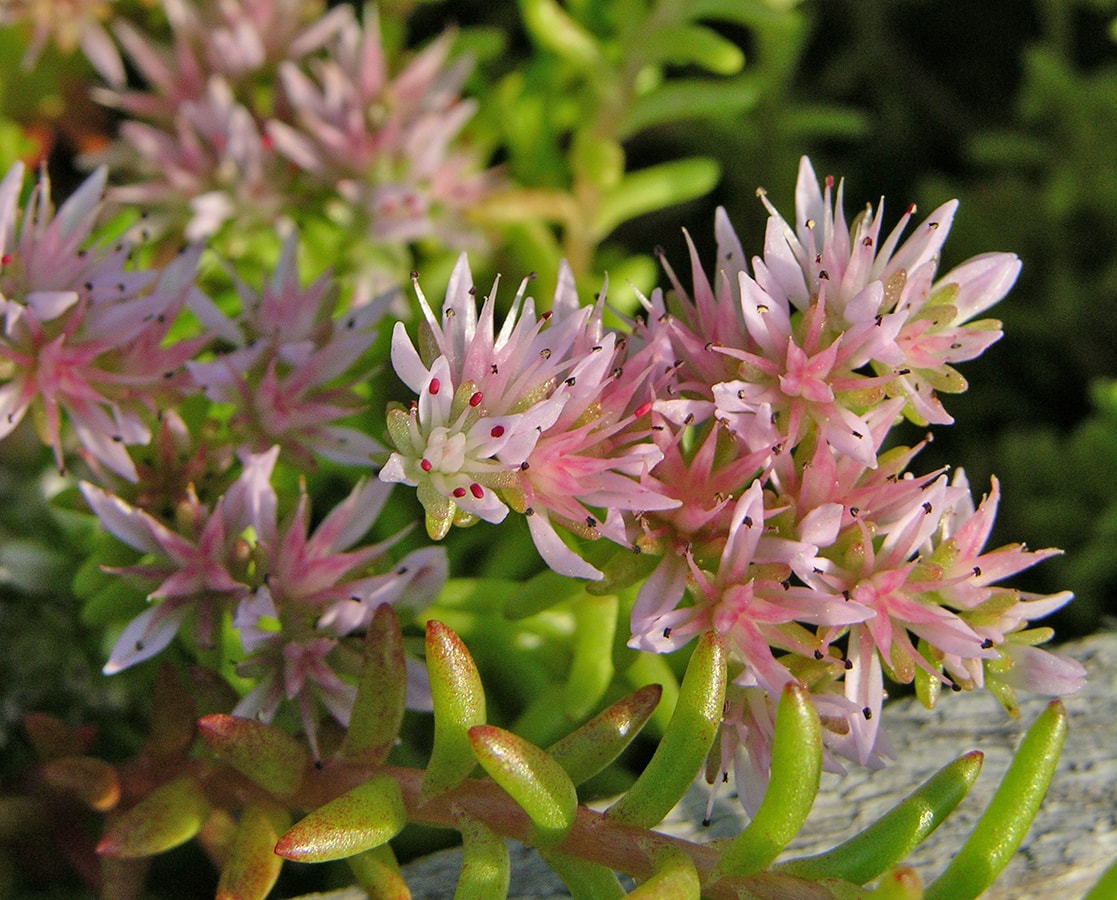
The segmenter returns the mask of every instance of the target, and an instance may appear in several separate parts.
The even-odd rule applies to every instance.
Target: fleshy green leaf
[[[699,875],[691,858],[680,850],[673,848],[666,848],[660,852],[655,865],[655,873],[627,895],[636,900],[699,900],[701,892]]]
[[[549,747],[546,752],[560,764],[576,785],[583,783],[605,768],[622,752],[639,732],[655,710],[662,694],[661,685],[653,684],[644,687],[621,699],[578,728]]]
[[[748,876],[768,866],[800,830],[808,815],[818,790],[822,764],[821,726],[809,693],[796,682],[784,687],[777,707],[769,783],[760,807],[747,827],[724,848],[716,872],[722,875]]]
[[[940,824],[968,792],[980,772],[983,756],[979,751],[972,751],[942,768],[919,788],[869,827],[825,853],[780,864],[776,870],[814,881],[835,878],[856,884],[865,884],[904,858]]]
[[[121,858],[131,858],[155,855],[184,843],[196,835],[208,817],[210,809],[199,784],[193,778],[183,777],[159,786],[133,807],[111,820],[97,848],[99,854]]]
[[[616,595],[595,596],[585,595],[573,605],[576,625],[573,658],[565,691],[564,704],[566,715],[572,720],[581,720],[596,707],[612,681],[614,674],[612,648],[617,625],[618,602]]]
[[[621,224],[641,215],[681,203],[704,195],[714,187],[720,176],[719,164],[712,159],[695,157],[655,165],[627,174],[618,185],[604,195],[591,226],[593,234],[603,238]]]
[[[214,753],[225,762],[276,797],[286,799],[294,795],[302,783],[310,759],[308,751],[297,739],[276,728],[256,720],[214,713],[198,720],[199,734]]]
[[[532,844],[539,846],[552,846],[562,840],[574,824],[578,802],[575,786],[560,764],[541,749],[510,732],[495,726],[479,725],[470,729],[468,735],[476,758],[485,770],[515,801],[532,821]]]
[[[1102,874],[1098,880],[1084,896],[1083,900],[1106,900],[1117,895],[1117,859],[1115,859]]]
[[[485,697],[479,674],[470,653],[461,640],[449,627],[433,619],[426,623],[426,662],[430,681],[434,719],[434,737],[431,757],[422,783],[421,796],[424,801],[454,787],[467,777],[476,764],[469,735],[470,728],[484,723],[486,714]]]
[[[454,900],[500,900],[507,896],[511,874],[510,855],[503,839],[480,821],[463,815],[458,824],[463,837],[462,869],[454,895]]]
[[[398,620],[390,606],[383,604],[375,612],[368,628],[365,641],[365,661],[357,686],[357,691],[342,751],[346,759],[368,764],[378,764],[384,761],[398,735],[404,713],[406,689],[406,669],[402,634]]]
[[[737,74],[745,64],[744,54],[736,44],[703,25],[693,24],[681,24],[671,27],[660,27],[651,31],[642,47],[645,57],[652,61],[681,66],[694,65],[716,74],[727,76]]]
[[[303,862],[320,862],[344,858],[382,845],[399,833],[407,822],[407,815],[399,785],[393,778],[382,773],[311,812],[283,835],[275,846],[275,853],[285,858]]]
[[[275,805],[250,804],[243,811],[221,873],[216,894],[217,900],[263,900],[271,890],[280,873],[283,859],[275,854],[274,847],[279,837],[290,825],[290,817],[286,810]]]
[[[39,772],[44,781],[56,789],[68,792],[95,811],[104,812],[115,808],[121,797],[121,789],[116,768],[103,760],[87,756],[70,756],[49,760],[40,767]]]
[[[625,892],[613,871],[601,864],[552,850],[543,850],[539,853],[568,889],[572,896],[580,900],[616,900],[625,896]]]
[[[390,844],[383,844],[349,857],[346,860],[359,885],[370,897],[374,897],[378,900],[410,900],[411,894],[405,882],[394,853]]]
[[[998,789],[969,837],[939,877],[925,891],[926,900],[966,900],[980,895],[993,881],[1008,862],[1029,829],[1053,776],[1065,738],[1067,725],[1065,709],[1059,700],[1051,702],[1025,735]]]
[[[920,900],[924,896],[921,880],[915,870],[908,866],[897,866],[882,877],[872,891],[867,894],[877,900]]]
[[[673,715],[651,760],[630,789],[605,814],[619,823],[649,828],[659,823],[683,795],[702,767],[721,720],[726,686],[726,655],[723,641],[715,631],[708,631],[698,640],[685,673]]]
[[[535,42],[581,68],[594,68],[601,64],[601,55],[595,38],[569,15],[556,0],[520,0],[523,23]]]

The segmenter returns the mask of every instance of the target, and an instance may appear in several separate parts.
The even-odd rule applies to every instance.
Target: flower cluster
[[[68,420],[86,458],[129,480],[136,480],[136,468],[125,447],[148,444],[157,410],[175,405],[189,385],[184,363],[202,346],[204,338],[165,343],[165,339],[178,313],[198,292],[192,278],[201,248],[186,248],[161,272],[131,267],[131,246],[125,241],[112,245],[91,244],[106,179],[105,169],[98,170],[55,212],[51,205],[49,180],[41,177],[22,211],[19,204],[24,177],[23,166],[17,162],[0,182],[0,308],[4,324],[0,345],[0,439],[8,434],[30,413],[44,442],[53,448],[58,469],[65,468],[64,420]]]
[[[457,140],[475,105],[459,98],[469,61],[449,62],[449,37],[438,40],[391,77],[375,11],[370,8],[362,25],[347,4],[327,10],[317,0],[257,0],[240,4],[179,0],[167,6],[172,45],[164,47],[123,20],[113,30],[148,90],[99,90],[96,97],[125,114],[118,141],[104,157],[131,177],[109,193],[112,201],[150,209],[152,227],[171,228],[194,241],[223,231],[239,239],[245,231],[315,211],[367,236],[373,245],[402,246],[431,235],[453,245],[472,239],[473,231],[465,222],[464,210],[491,189],[492,178]]]
[[[562,269],[552,311],[537,316],[524,280],[498,333],[495,328],[496,283],[478,313],[471,273],[463,254],[452,274],[440,322],[415,280],[423,318],[419,353],[400,322],[393,333],[392,358],[397,374],[419,397],[409,406],[388,409],[388,429],[395,449],[380,472],[381,480],[416,485],[431,538],[443,538],[452,525],[503,521],[511,508],[526,515],[537,549],[554,571],[576,577],[601,578],[601,573],[574,553],[560,538],[555,525],[582,535],[628,543],[624,514],[678,506],[649,476],[661,453],[648,438],[652,401],[637,360],[625,361],[624,343],[601,327],[604,292],[596,307],[579,307],[571,273]]]
[[[1011,253],[984,253],[939,276],[937,261],[957,204],[939,207],[904,241],[914,207],[882,238],[883,203],[845,223],[841,187],[821,186],[806,158],[800,166],[794,227],[771,206],[764,251],[748,270],[743,250],[723,211],[717,215],[718,271],[712,285],[692,245],[693,290],[687,291],[668,265],[673,292],[642,298],[647,315],[624,334],[602,327],[602,303],[580,308],[570,279],[563,277],[551,312],[537,316],[523,285],[500,332],[494,335],[493,290],[478,314],[468,268],[459,262],[439,322],[416,284],[424,316],[417,352],[400,324],[393,339],[393,366],[418,400],[388,412],[394,450],[379,477],[417,486],[432,537],[442,537],[452,524],[501,521],[511,509],[526,514],[543,560],[562,574],[601,579],[626,570],[620,554],[600,572],[559,537],[555,525],[583,538],[605,537],[659,559],[634,600],[630,646],[659,653],[677,649],[709,628],[721,632],[732,654],[734,678],[721,739],[722,769],[736,766],[742,800],[754,809],[766,786],[776,699],[790,681],[809,686],[824,725],[828,767],[840,771],[839,758],[876,766],[889,751],[880,723],[885,678],[963,691],[989,685],[1011,711],[1014,685],[1032,685],[1054,695],[1074,691],[1085,676],[1079,666],[1033,647],[1051,633],[1025,626],[1070,600],[1069,592],[1043,598],[998,585],[1000,581],[1054,554],[1015,546],[985,549],[999,497],[997,483],[975,509],[964,473],[915,475],[906,470],[919,447],[882,448],[894,425],[905,417],[919,424],[951,422],[939,396],[966,387],[953,365],[973,358],[1000,337],[1000,322],[977,318],[1011,288],[1021,264]]]
[[[279,518],[279,500],[270,480],[280,452],[278,446],[258,454],[242,454],[240,475],[213,505],[202,503],[191,488],[174,512],[174,521],[166,522],[97,486],[82,481],[80,490],[106,531],[145,556],[137,564],[108,570],[148,586],[148,605],[120,634],[104,670],[111,675],[165,650],[185,623],[192,623],[195,647],[213,650],[220,641],[225,621],[231,617],[245,655],[237,670],[255,684],[236,707],[236,714],[270,720],[284,699],[296,704],[308,742],[315,752],[320,703],[339,723],[346,724],[354,695],[352,680],[359,668],[360,654],[346,648],[344,639],[365,629],[379,604],[395,603],[406,595],[408,604],[422,605],[437,593],[446,577],[446,559],[439,548],[423,548],[392,564],[387,552],[396,539],[355,548],[380,513],[391,489],[377,481],[363,481],[310,532],[310,503],[305,491],[283,523]],[[420,671],[416,670],[410,701],[418,707],[426,705]]]
[[[231,405],[230,440],[236,446],[257,452],[278,444],[286,454],[297,458],[302,468],[310,468],[316,455],[342,463],[365,465],[379,445],[359,429],[333,423],[356,412],[361,403],[351,386],[369,373],[358,364],[375,339],[375,325],[385,312],[392,294],[347,305],[335,316],[336,296],[329,272],[307,286],[300,286],[297,263],[298,235],[290,234],[272,275],[258,292],[233,275],[241,307],[237,320],[230,318],[204,294],[195,295],[191,307],[209,333],[224,343],[211,360],[192,360],[186,364],[193,379],[211,401]]]

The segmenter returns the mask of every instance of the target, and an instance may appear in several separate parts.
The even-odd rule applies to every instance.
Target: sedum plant
[[[0,439],[23,454],[60,549],[42,568],[66,569],[104,675],[151,700],[146,734],[103,752],[90,731],[41,713],[25,716],[27,787],[4,801],[5,835],[41,831],[101,897],[141,897],[153,858],[193,841],[215,863],[219,898],[267,897],[290,861],[347,864],[352,879],[372,896],[407,897],[397,858],[419,824],[458,833],[464,848],[458,897],[502,897],[510,886],[505,837],[534,845],[578,897],[622,896],[618,873],[636,880],[635,896],[977,896],[1023,839],[1055,766],[1067,723],[1057,700],[1032,724],[996,797],[947,870],[925,889],[904,858],[962,799],[980,769],[981,753],[961,755],[864,833],[817,857],[779,858],[809,816],[822,771],[886,763],[886,682],[910,686],[931,707],[943,691],[990,690],[1013,716],[1019,689],[1059,696],[1081,687],[1082,667],[1042,648],[1052,631],[1032,624],[1072,598],[1023,592],[1003,582],[1058,551],[987,545],[1001,493],[997,482],[975,503],[963,470],[916,472],[912,430],[951,423],[950,398],[968,386],[960,368],[1002,336],[988,312],[1013,286],[1022,265],[1013,253],[988,252],[938,272],[957,202],[887,225],[883,199],[846,219],[843,185],[800,160],[792,215],[759,192],[768,220],[760,254],[748,256],[725,210],[716,212],[712,261],[684,234],[689,278],[657,249],[665,287],[583,290],[604,241],[627,218],[704,193],[715,172],[700,158],[626,172],[623,141],[739,84],[740,52],[705,21],[764,28],[766,5],[652,3],[642,10],[525,1],[518,7],[540,67],[510,75],[480,102],[527,113],[545,100],[565,103],[532,145],[501,134],[460,95],[468,70],[445,36],[397,66],[398,23],[385,11],[285,0],[232,4],[177,1],[129,18],[81,4],[81,45],[110,83],[97,96],[126,116],[106,161],[56,208],[45,171],[31,187],[19,161],[0,181]],[[654,830],[697,777],[734,786],[750,822],[736,838],[711,845],[675,840]],[[489,242],[504,227],[511,252],[548,262],[557,287],[536,299],[530,275],[506,302],[498,283],[479,293],[466,252],[447,268],[441,304],[426,293],[459,243]],[[534,184],[520,171],[534,151],[553,161],[553,184]],[[110,34],[146,85],[124,85],[109,58]],[[505,146],[507,172],[486,170],[484,141]],[[698,63],[731,83],[677,76],[672,66]],[[414,307],[394,285],[401,268],[422,264],[411,276]],[[582,800],[615,796],[600,814]],[[51,33],[35,29],[30,61]],[[55,463],[42,477],[37,444]]]

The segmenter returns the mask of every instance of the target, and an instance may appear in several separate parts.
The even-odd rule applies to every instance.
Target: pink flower
[[[112,247],[90,244],[106,173],[98,169],[54,214],[45,178],[34,188],[20,222],[18,203],[24,169],[17,163],[0,183],[0,310],[4,323],[0,354],[6,365],[0,372],[0,439],[10,433],[32,408],[40,415],[42,440],[53,448],[57,467],[64,468],[63,414],[90,460],[134,482],[137,472],[126,447],[147,444],[151,437],[150,424],[162,402],[175,397],[183,385],[183,365],[204,341],[184,340],[165,346],[165,339],[181,307],[198,291],[191,284],[200,249],[185,250],[160,273],[128,268],[130,248],[125,242]]]
[[[106,491],[86,482],[81,483],[82,494],[107,531],[129,546],[153,558],[150,562],[107,570],[155,584],[147,596],[155,602],[126,626],[103,670],[109,675],[156,655],[169,644],[190,612],[196,616],[199,640],[212,645],[223,614],[249,594],[252,546],[244,535],[249,531],[267,541],[274,533],[277,500],[269,480],[279,451],[275,448],[267,453],[244,458],[244,472],[211,509],[200,502],[191,490],[177,510],[174,529]]]
[[[564,575],[597,578],[601,575],[563,542],[555,530],[555,522],[590,537],[604,536],[628,544],[622,512],[673,507],[678,502],[663,495],[647,474],[661,456],[653,444],[639,441],[633,429],[651,408],[636,396],[642,378],[621,382],[622,356],[613,334],[601,334],[592,307],[579,307],[569,271],[561,275],[554,314],[537,318],[524,281],[498,335],[494,333],[495,285],[478,315],[469,267],[463,254],[450,280],[441,325],[416,284],[429,339],[421,356],[398,323],[393,337],[392,356],[397,375],[420,396],[408,409],[389,409],[387,427],[396,448],[379,474],[382,480],[414,485],[426,510],[428,533],[438,540],[454,525],[503,521],[510,507],[527,514],[534,541],[547,564]],[[600,335],[600,341],[585,347],[587,334]]]
[[[358,674],[360,655],[342,639],[367,627],[377,607],[386,602],[418,608],[429,603],[445,583],[448,562],[440,548],[424,548],[393,564],[386,551],[402,534],[378,544],[352,549],[378,516],[392,488],[376,481],[362,482],[309,534],[309,500],[304,491],[288,523],[259,544],[257,552],[261,585],[238,603],[233,620],[247,656],[237,667],[238,674],[257,679],[257,683],[242,699],[233,713],[270,720],[284,700],[296,703],[311,749],[317,757],[318,705],[345,726],[356,694],[351,680]],[[409,706],[429,709],[429,692],[420,672],[421,664],[409,659]]]
[[[133,171],[128,183],[112,188],[109,195],[114,203],[140,206],[151,211],[150,227],[180,230],[190,241],[214,236],[228,221],[236,221],[243,227],[275,222],[288,203],[291,180],[287,165],[276,156],[260,131],[253,112],[239,100],[226,79],[213,74],[199,96],[183,100],[175,109],[170,123],[151,124],[134,119],[120,125],[121,142],[110,150],[108,158],[115,168]]]
[[[189,361],[188,371],[210,400],[235,407],[229,422],[234,441],[256,452],[278,443],[284,454],[307,467],[315,455],[346,464],[367,465],[371,454],[381,449],[379,444],[359,429],[337,423],[359,411],[361,402],[351,386],[368,374],[369,363],[363,359],[375,339],[375,327],[391,298],[389,294],[360,305],[354,304],[334,315],[337,304],[328,273],[304,288],[300,285],[297,268],[297,233],[288,236],[273,274],[258,292],[233,275],[242,310],[234,322],[204,295],[195,295],[191,307],[205,327],[231,348],[218,351],[211,361]]]
[[[763,260],[755,262],[755,286],[770,297],[786,298],[798,310],[823,303],[838,329],[853,335],[877,334],[865,344],[868,357],[854,357],[860,366],[868,362],[887,383],[889,393],[909,399],[909,413],[918,421],[942,423],[952,422],[935,393],[964,391],[966,382],[951,364],[972,359],[1001,336],[999,321],[971,319],[1000,300],[1014,284],[1021,264],[1012,253],[991,253],[975,257],[936,279],[939,252],[951,226],[958,201],[949,201],[932,212],[911,238],[901,244],[901,235],[916,209],[910,206],[892,232],[881,241],[882,200],[875,213],[870,206],[848,228],[842,208],[842,185],[838,186],[836,201],[831,202],[832,178],[821,189],[809,161],[802,158],[796,192],[795,228],[790,226],[761,193],[771,215]]]
[[[379,242],[406,243],[434,235],[445,243],[460,244],[470,235],[463,213],[491,189],[492,176],[480,173],[477,159],[457,141],[460,130],[474,114],[477,105],[458,96],[470,64],[463,59],[448,63],[450,35],[435,41],[392,79],[374,11],[369,9],[363,27],[351,18],[342,23],[329,43],[329,54],[304,67],[289,61],[280,65],[279,72],[287,114],[270,118],[265,127],[278,152],[345,199],[364,219],[370,236]]]

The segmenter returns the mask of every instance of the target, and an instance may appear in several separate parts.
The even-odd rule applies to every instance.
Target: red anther
[[[907,208],[906,215],[913,215],[916,211],[917,207],[915,203],[911,203]]]
[[[0,265],[7,265],[11,262],[12,258],[11,254],[3,254],[0,258]]]
[[[825,179],[825,186],[828,188],[832,188],[834,183],[834,179],[832,175],[827,175]]]
[[[429,385],[429,393],[432,395],[438,395],[441,386],[438,378],[432,378]]]
[[[466,492],[464,488],[458,487],[453,490],[452,494],[454,497],[459,499],[465,496]]]
[[[493,438],[499,438],[503,436],[506,430],[504,426],[500,425],[497,425],[492,427],[490,431],[490,436]]]
[[[483,392],[477,391],[472,394],[469,400],[469,405],[472,407],[477,407],[482,402],[483,396]]]
[[[484,496],[484,490],[480,484],[476,483],[470,483],[470,491],[475,498],[480,499]]]
[[[634,415],[638,418],[642,417],[650,412],[653,405],[651,401],[647,401],[636,408]]]
[[[432,463],[428,459],[424,458],[420,461],[420,466],[424,472],[428,472],[432,471],[433,467]]]

